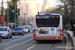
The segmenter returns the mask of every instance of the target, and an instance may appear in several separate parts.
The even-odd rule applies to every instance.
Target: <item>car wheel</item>
[[[24,35],[24,34],[23,33],[23,35]]]
[[[14,34],[11,35],[14,36]]]
[[[29,30],[28,33],[30,32]]]
[[[11,37],[8,35],[7,39],[9,39]]]
[[[1,42],[1,38],[0,36],[0,40]]]
[[[26,34],[24,33],[26,32],[22,33],[22,35]]]
[[[23,34],[24,33],[21,33],[21,37]]]
[[[23,33],[26,34],[26,32]]]
[[[9,37],[12,38],[12,35]]]

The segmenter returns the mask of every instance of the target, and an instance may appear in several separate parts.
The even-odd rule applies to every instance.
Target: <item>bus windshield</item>
[[[60,18],[59,15],[53,15],[49,16],[43,15],[38,15],[40,16],[36,16],[36,23],[37,27],[58,27],[59,25]]]

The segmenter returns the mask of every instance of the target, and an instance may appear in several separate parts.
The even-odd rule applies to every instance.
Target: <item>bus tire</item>
[[[38,44],[40,41],[37,41]]]
[[[41,43],[43,41],[39,41],[38,39],[37,43]]]
[[[62,42],[64,40],[59,40],[59,42]]]

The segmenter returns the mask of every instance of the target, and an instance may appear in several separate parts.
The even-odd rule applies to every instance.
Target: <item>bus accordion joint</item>
[[[35,28],[33,31],[33,35],[35,36]]]
[[[62,29],[60,29],[60,35],[62,35]]]

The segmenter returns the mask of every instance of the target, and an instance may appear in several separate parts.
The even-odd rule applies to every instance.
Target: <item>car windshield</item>
[[[27,26],[24,27],[29,29],[29,27],[25,27]]]
[[[7,28],[0,28],[0,31],[7,31]]]
[[[23,27],[17,27],[19,28],[26,29]]]
[[[25,25],[25,27],[29,27],[29,25]]]
[[[12,30],[21,30],[21,28],[15,28]]]

